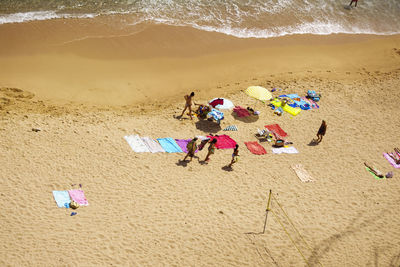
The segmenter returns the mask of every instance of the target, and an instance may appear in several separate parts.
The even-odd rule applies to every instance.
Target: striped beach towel
[[[236,125],[231,125],[227,126],[224,130],[223,128],[223,131],[238,131],[238,129]]]

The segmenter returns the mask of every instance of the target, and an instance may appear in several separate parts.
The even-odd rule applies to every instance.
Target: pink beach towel
[[[251,142],[245,142],[245,144],[251,153],[252,152],[253,154],[260,155],[267,154],[266,150],[257,142],[255,141]]]
[[[210,138],[210,142],[212,139],[217,139],[216,148],[219,149],[231,149],[235,148],[236,144],[236,141],[235,141],[227,135],[220,135],[218,136],[208,136],[206,137]]]
[[[76,202],[80,205],[83,206],[85,206],[89,205],[87,200],[84,194],[84,191],[79,189],[72,189],[74,190],[69,190],[68,192],[72,200]]]
[[[394,160],[392,160],[394,159],[390,157],[387,153],[383,153],[383,156],[388,160],[391,165],[397,169],[398,169],[400,168],[400,164],[396,164]]]
[[[175,139],[176,142],[180,148],[181,148],[184,153],[188,153],[187,146],[187,144],[193,139]],[[196,149],[195,153],[196,153],[199,151]]]
[[[273,132],[283,138],[289,135],[277,124],[273,124],[271,125],[267,125],[264,127],[268,129],[268,130]]]
[[[245,117],[250,116],[250,114],[248,110],[244,108],[239,106],[234,106],[236,107],[232,110],[237,114],[238,117]]]

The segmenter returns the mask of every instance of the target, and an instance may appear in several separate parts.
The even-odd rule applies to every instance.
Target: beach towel
[[[89,204],[84,194],[84,191],[79,189],[68,190],[69,195],[73,201],[74,201],[80,205],[81,206],[88,206]]]
[[[238,131],[238,129],[236,125],[232,125],[228,126],[224,129],[222,130],[225,131]]]
[[[251,142],[245,142],[246,147],[248,148],[250,152],[254,154],[259,155],[267,154],[266,150],[257,142],[255,141]]]
[[[272,148],[272,152],[275,154],[287,153],[288,154],[294,154],[298,153],[297,149],[294,147],[282,147],[278,148]]]
[[[175,139],[176,142],[181,149],[184,153],[188,153],[187,146],[187,144],[193,139]],[[198,151],[198,149],[196,149],[195,153],[199,152]]]
[[[309,103],[310,107],[313,109],[318,109],[319,107],[319,106],[316,102],[311,99],[305,98],[307,97],[302,97],[301,99],[308,103]]]
[[[150,150],[148,148],[139,136],[140,135],[131,135],[127,136],[124,136],[125,139],[131,147],[134,152],[150,152]]]
[[[179,146],[175,141],[173,138],[167,137],[169,138],[159,138],[157,139],[160,144],[165,151],[165,152],[172,153],[181,153],[183,152],[181,148]]]
[[[277,124],[273,124],[271,125],[266,125],[265,128],[266,128],[270,131],[272,131],[276,134],[283,138],[289,135]]]
[[[71,201],[69,196],[68,191],[53,191],[53,195],[58,207],[61,208],[69,208],[69,205]]]
[[[389,162],[394,168],[398,169],[400,168],[400,164],[395,164],[397,163],[393,160],[394,159],[390,157],[387,153],[383,153],[383,155]]]
[[[213,139],[217,139],[216,148],[219,149],[231,149],[235,148],[236,144],[236,141],[235,141],[227,135],[220,135],[218,136],[208,136],[211,140]]]
[[[212,108],[212,109],[207,115],[207,117],[212,117],[218,122],[216,123],[220,123],[221,120],[224,119],[224,113],[216,109]]]
[[[149,150],[150,152],[154,153],[161,152],[165,152],[165,151],[157,141],[149,137],[142,137],[142,140]]]
[[[245,117],[250,116],[250,114],[248,110],[240,106],[234,106],[236,107],[232,110],[237,114],[237,117]]]
[[[298,164],[291,166],[292,168],[295,172],[299,179],[303,182],[311,182],[315,180],[311,177],[311,176],[304,168],[301,164]]]
[[[376,175],[375,176],[375,172],[374,174],[370,169],[371,168],[366,167],[366,170],[377,180],[381,180],[386,178],[384,177],[381,178]]]

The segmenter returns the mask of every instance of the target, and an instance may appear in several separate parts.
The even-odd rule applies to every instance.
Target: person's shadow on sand
[[[310,142],[308,145],[309,146],[316,146],[320,143],[318,142],[314,139],[311,141]]]
[[[183,161],[185,160],[178,160],[178,162],[176,162],[177,167],[178,166],[187,167],[188,161],[187,160]]]
[[[226,166],[224,166],[221,168],[222,170],[230,172],[233,171],[233,168],[228,166],[227,164]]]

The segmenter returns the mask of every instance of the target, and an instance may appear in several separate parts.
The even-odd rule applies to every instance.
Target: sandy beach
[[[322,36],[305,35],[263,39],[243,39],[217,33],[164,25],[141,25],[135,33],[112,29],[100,23],[82,25],[82,20],[58,20],[0,25],[0,148],[1,152],[0,193],[0,266],[308,266],[400,266],[400,236],[399,211],[400,169],[395,169],[381,154],[400,146],[400,36],[348,35],[341,34]],[[199,163],[207,154],[203,149],[191,163],[182,163],[183,153],[134,153],[123,137],[132,134],[156,138],[169,137],[182,139],[210,133],[230,135],[240,146],[240,161],[230,170],[224,167],[231,161],[232,149],[216,151],[207,165]],[[252,106],[261,112],[257,120],[249,121],[238,120],[227,110],[220,127],[211,122],[177,118],[184,106],[183,95],[195,91],[195,102],[204,104],[216,97],[224,97],[243,107]],[[302,96],[311,89],[321,93],[320,108],[302,112],[297,116],[275,116],[270,107],[245,95],[242,91],[252,85],[283,89],[273,95],[295,93]],[[252,155],[243,143],[257,140],[254,136],[258,129],[277,122],[288,134],[299,154],[273,154],[269,142],[260,143],[267,151],[266,155]],[[78,208],[76,216],[70,216],[71,209],[57,208],[51,191],[78,188],[80,183],[90,205]],[[393,171],[393,178],[377,180],[363,167],[366,161],[385,173]],[[315,181],[303,184],[290,166],[301,163]],[[308,145],[317,133],[321,120],[327,120],[328,128],[323,141],[317,146]],[[274,195],[264,234],[258,234],[263,228],[269,189]],[[281,205],[299,232],[293,230],[277,203]],[[227,125],[238,125],[236,133],[222,131]]]

